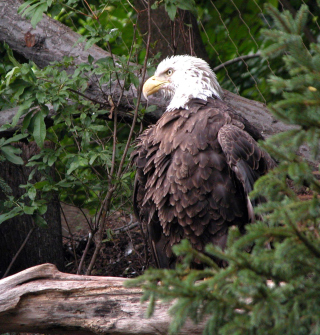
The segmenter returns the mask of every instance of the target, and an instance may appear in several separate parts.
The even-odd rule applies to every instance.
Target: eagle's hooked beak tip
[[[142,92],[144,97],[146,100],[147,102],[148,100],[148,95],[146,91],[144,89],[144,85],[143,88],[143,92]]]

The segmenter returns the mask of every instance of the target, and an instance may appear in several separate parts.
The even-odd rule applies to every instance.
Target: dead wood
[[[113,277],[100,277],[75,275],[59,272],[53,264],[43,264],[25,270],[7,278],[0,280],[0,332],[30,332],[74,334],[118,334],[167,334],[170,318],[168,314],[169,304],[159,303],[156,308],[154,316],[148,320],[145,316],[148,303],[141,304],[140,299],[142,294],[139,288],[124,288],[124,282],[128,279]],[[205,324],[195,325],[189,320],[180,334],[201,334]]]

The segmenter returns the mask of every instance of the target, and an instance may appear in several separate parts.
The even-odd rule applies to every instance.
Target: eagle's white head
[[[168,106],[166,111],[170,111],[179,108],[188,108],[187,103],[193,98],[199,98],[205,100],[209,97],[214,97],[219,99],[223,99],[223,92],[216,78],[215,74],[210,68],[208,64],[202,59],[186,55],[169,57],[160,62],[154,75],[146,81],[143,87],[143,93],[146,99],[150,95],[159,91],[166,97],[172,98]]]

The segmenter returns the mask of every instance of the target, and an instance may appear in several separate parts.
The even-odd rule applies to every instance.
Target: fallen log
[[[124,287],[125,278],[85,276],[76,275],[59,272],[53,264],[43,264],[28,269],[6,278],[0,281],[0,332],[26,332],[76,334],[106,334],[110,335],[133,334],[167,334],[171,317],[167,314],[171,304],[165,303],[158,303],[153,316],[147,320],[146,316],[147,303],[141,304],[140,300],[142,293],[139,288],[130,288]],[[201,334],[204,328],[204,324],[195,325],[189,320],[180,334]]]

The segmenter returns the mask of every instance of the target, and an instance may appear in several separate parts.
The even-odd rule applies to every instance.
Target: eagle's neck
[[[221,99],[223,98],[223,92],[216,78],[209,77],[198,73],[196,75],[192,75],[187,78],[184,78],[180,81],[180,85],[176,87],[172,98],[166,110],[166,111],[170,111],[181,108],[188,109],[188,104],[190,100],[196,98],[201,99],[206,101],[210,97]]]

